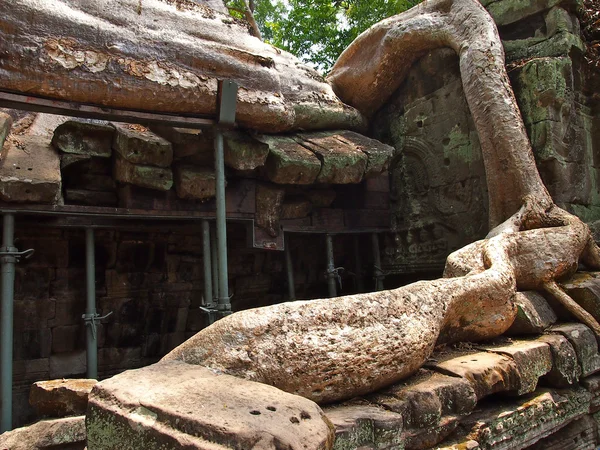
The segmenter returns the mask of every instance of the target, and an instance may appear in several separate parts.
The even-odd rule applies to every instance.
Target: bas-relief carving
[[[411,84],[400,89],[395,98],[379,115],[381,119],[376,133],[391,140],[397,151],[391,167],[391,193],[392,227],[394,231],[385,241],[384,261],[385,271],[398,273],[437,270],[441,270],[449,253],[485,235],[487,224],[487,196],[482,159],[478,139],[466,103],[458,74],[451,78],[447,72],[444,76],[445,85],[438,86],[421,98],[414,98],[415,92],[427,92],[427,86],[415,87],[415,83],[425,84],[430,83],[431,77],[417,76],[422,67],[417,67],[415,76],[409,78]],[[444,52],[439,59],[441,65],[447,65],[449,57]],[[432,61],[426,60],[421,65],[430,65]]]

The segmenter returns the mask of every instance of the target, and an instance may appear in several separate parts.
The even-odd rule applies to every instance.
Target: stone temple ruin
[[[245,24],[230,18],[220,1],[155,0],[111,2],[18,0],[0,5],[0,206],[3,218],[2,269],[2,449],[376,449],[595,449],[600,443],[600,355],[594,322],[564,306],[560,292],[573,299],[593,320],[600,321],[600,274],[565,262],[559,287],[524,281],[532,266],[553,266],[547,254],[558,253],[565,241],[548,233],[510,283],[516,292],[495,304],[483,289],[475,301],[456,306],[452,301],[468,281],[497,269],[501,292],[504,269],[485,250],[479,258],[469,256],[488,235],[493,216],[483,138],[457,53],[449,48],[425,49],[406,64],[401,82],[374,108],[368,87],[343,81],[365,68],[351,61],[387,23],[361,38],[343,54],[328,81],[290,55],[250,37]],[[582,219],[600,239],[600,117],[598,99],[600,77],[589,62],[589,12],[578,2],[481,1],[495,22],[504,48],[506,66],[540,176],[557,206]],[[427,4],[413,14],[434,14],[428,8],[471,7],[468,0]],[[377,77],[370,85],[384,91],[386,80]],[[447,256],[462,249],[468,253],[464,260]],[[463,269],[475,260],[482,273]],[[367,69],[380,55],[371,51]],[[565,223],[544,224],[553,231]],[[516,232],[536,232],[523,225]]]

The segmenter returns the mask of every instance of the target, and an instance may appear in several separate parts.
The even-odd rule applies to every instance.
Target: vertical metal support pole
[[[333,248],[332,235],[328,234],[326,236],[327,266],[327,270],[328,288],[329,297],[337,297],[336,282],[336,274],[334,260]]]
[[[289,242],[289,234],[286,236],[284,236],[284,247],[286,270],[287,275],[288,295],[290,301],[296,300],[295,287],[294,272]]]
[[[373,252],[374,270],[375,290],[379,291],[383,290],[383,281],[384,275],[381,269],[381,259],[379,243],[379,238],[377,233],[372,233],[372,246]]]
[[[217,303],[219,296],[219,268],[218,261],[219,257],[218,252],[216,236],[215,230],[213,229],[210,236],[211,250],[211,256],[212,260],[211,264],[212,268],[213,292],[213,303]]]
[[[86,321],[86,348],[87,370],[87,377],[91,379],[97,379],[98,375],[97,361],[97,345],[95,320],[97,316],[96,311],[95,273],[95,253],[94,230],[90,228],[86,228],[85,233],[86,243],[85,250],[86,258],[86,313],[84,317]]]
[[[228,286],[226,224],[225,179],[223,137],[222,127],[232,127],[235,121],[237,94],[237,84],[229,80],[226,80],[218,84],[219,109],[218,124],[215,128],[215,138],[214,142],[215,158],[216,186],[216,219],[218,254],[219,293],[218,298],[217,308],[221,315],[227,315],[231,313],[231,306],[229,296]]]
[[[210,226],[209,221],[205,219],[206,220],[202,220],[203,263],[204,275],[204,306],[211,305],[213,301],[212,277],[211,258]]]
[[[359,293],[361,293],[365,291],[364,287],[364,283],[362,269],[362,263],[360,255],[360,248],[359,235],[354,235],[353,240],[355,266],[356,288]]]
[[[2,257],[1,266],[2,283],[1,328],[1,346],[0,350],[1,384],[2,405],[0,433],[11,430],[12,428],[12,387],[13,357],[13,310],[15,267],[16,257],[7,255]],[[2,247],[0,250],[4,253],[16,252],[14,245],[14,215],[11,213],[4,213],[3,218]]]

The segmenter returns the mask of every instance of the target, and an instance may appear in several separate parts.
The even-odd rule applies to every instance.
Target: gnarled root
[[[600,337],[600,325],[592,315],[590,314],[572,299],[569,295],[565,293],[557,283],[553,281],[548,281],[543,286],[545,291],[552,295],[557,300],[574,316],[584,324],[591,328],[599,339]]]

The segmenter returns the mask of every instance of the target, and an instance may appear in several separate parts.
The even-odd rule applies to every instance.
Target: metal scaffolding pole
[[[361,293],[365,291],[364,286],[363,273],[362,268],[362,264],[360,254],[360,248],[359,235],[353,235],[353,241],[355,265],[355,272],[356,286],[357,292]]]
[[[15,265],[17,258],[10,253],[16,253],[17,249],[14,246],[14,215],[11,213],[4,213],[3,218],[2,247],[0,251],[2,253],[1,264],[2,282],[1,351],[0,363],[1,371],[1,384],[2,404],[0,433],[7,431],[12,429],[12,383],[13,361],[13,307],[14,291]]]
[[[229,80],[219,82],[219,111],[218,124],[215,128],[215,138],[214,142],[215,156],[216,188],[216,222],[218,255],[218,274],[219,284],[217,309],[222,317],[231,313],[231,307],[228,288],[228,272],[226,224],[225,181],[223,138],[222,127],[232,127],[235,122],[237,91],[237,84]]]
[[[295,287],[294,272],[289,242],[289,234],[286,236],[284,236],[284,245],[285,261],[287,278],[288,296],[288,300],[292,301],[296,300]]]
[[[85,229],[86,281],[86,312],[83,318],[86,325],[86,349],[87,371],[87,377],[91,379],[97,379],[98,375],[97,343],[96,334],[96,324],[95,322],[97,318],[96,307],[95,276],[95,249],[94,230],[90,228]]]
[[[218,261],[219,257],[218,252],[216,236],[216,233],[211,231],[210,235],[211,253],[212,281],[213,293],[212,301],[213,305],[218,302],[219,294],[219,268]]]
[[[381,257],[379,243],[379,237],[377,233],[372,233],[372,247],[373,251],[374,271],[375,290],[379,291],[383,290],[383,284],[384,274],[381,268]]]
[[[212,278],[211,255],[210,224],[207,219],[202,220],[203,252],[204,285],[204,306],[208,306],[212,305],[213,299]]]
[[[336,280],[336,271],[334,262],[334,258],[332,236],[331,234],[327,234],[326,237],[327,264],[328,293],[330,297],[337,297]]]

